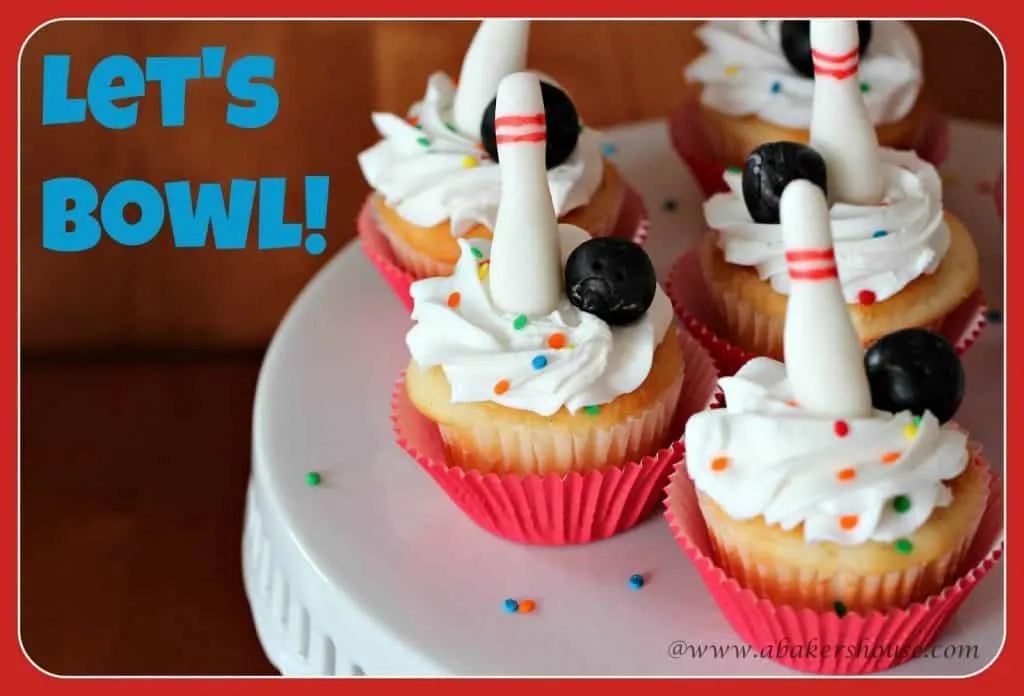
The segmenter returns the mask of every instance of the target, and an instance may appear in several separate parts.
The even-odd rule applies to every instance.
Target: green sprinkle
[[[841,618],[846,615],[848,610],[843,602],[839,601],[835,601],[833,604],[833,609],[837,616]]]
[[[893,508],[898,513],[905,513],[911,508],[911,502],[908,496],[904,495],[898,495],[893,500]]]
[[[445,126],[448,130],[452,132],[456,132],[456,127],[451,123],[445,122]]]
[[[592,405],[584,407],[584,412],[589,415],[596,415],[600,413],[601,407],[598,405]]]
[[[726,171],[729,173],[734,174],[738,174],[742,171],[739,166],[731,165],[727,167]]]
[[[478,259],[482,259],[483,258],[483,254],[477,247],[473,246],[471,246],[471,252],[474,257]]]
[[[918,415],[914,415],[916,416],[913,416],[913,422],[916,427],[920,427],[922,420],[922,416]]]
[[[418,123],[413,126],[417,129],[422,131],[423,129],[423,125],[419,123]]]
[[[911,541],[907,539],[900,539],[895,542],[895,549],[898,553],[906,555],[910,554],[913,550],[913,545]]]
[[[860,91],[863,93],[867,93],[869,92],[871,88],[869,84],[867,83],[862,82],[861,84],[860,82]]]
[[[430,144],[430,140],[425,137],[421,137],[417,139],[417,143],[421,145],[421,146],[428,147]]]
[[[322,480],[322,478],[320,474],[316,472],[308,472],[306,475],[306,482],[308,486],[314,487],[320,484]]]
[[[584,131],[585,127],[583,123],[581,121],[578,126],[578,133],[582,133]]]
[[[520,314],[515,318],[513,322],[513,326],[515,330],[522,330],[526,325],[528,320],[525,314]]]

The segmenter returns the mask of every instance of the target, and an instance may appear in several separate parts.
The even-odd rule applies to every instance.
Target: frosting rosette
[[[430,77],[425,98],[414,104],[405,118],[390,113],[373,113],[373,123],[383,139],[358,155],[359,165],[366,180],[402,218],[417,226],[427,228],[449,221],[453,235],[459,237],[478,224],[493,230],[501,195],[501,179],[498,164],[490,159],[481,144],[479,133],[462,133],[455,125],[452,117],[456,88],[449,76],[436,72]],[[564,163],[547,171],[547,178],[556,215],[561,216],[588,203],[601,185],[604,166],[598,134],[585,128],[580,134],[575,150]]]
[[[705,106],[733,116],[756,116],[764,121],[783,127],[807,129],[810,125],[814,86],[814,81],[796,72],[787,60],[781,46],[780,20],[717,20],[703,24],[697,33],[707,50],[685,70],[686,79],[703,85],[701,100]],[[898,21],[874,21],[872,40],[859,65],[859,73],[865,102],[872,122],[877,125],[895,122],[909,114],[917,100],[923,82],[921,49],[916,37],[908,25]]]
[[[754,358],[733,377],[719,380],[727,406],[699,413],[689,420],[685,433],[688,473],[697,490],[710,497],[732,518],[740,521],[762,516],[767,524],[790,530],[802,525],[804,539],[809,542],[825,541],[853,545],[868,541],[893,542],[909,535],[928,520],[936,508],[949,506],[953,497],[945,482],[960,476],[969,462],[966,434],[954,427],[942,426],[929,412],[918,418],[908,412],[892,414],[877,411],[869,418],[837,420],[807,411],[794,401],[784,364],[767,358]]]
[[[857,304],[860,293],[869,291],[879,302],[892,297],[921,275],[935,273],[950,247],[951,233],[944,216],[941,180],[936,168],[911,152],[880,148],[884,183],[884,199],[877,205],[833,204],[830,213],[838,273],[846,303]],[[730,192],[715,195],[704,203],[706,223],[718,233],[718,245],[728,263],[756,268],[762,280],[769,280],[775,292],[788,295],[790,286],[781,226],[754,222],[745,204],[742,189],[742,173],[728,171],[723,175]]]
[[[488,280],[488,241],[460,239],[461,255],[452,276],[426,279],[411,285],[414,326],[407,335],[407,344],[414,361],[422,367],[441,366],[450,384],[452,404],[490,401],[509,408],[531,411],[548,417],[564,407],[572,414],[585,407],[605,404],[638,388],[649,375],[655,351],[671,325],[673,313],[669,299],[659,287],[647,312],[635,322],[625,326],[611,326],[593,314],[583,312],[564,297],[557,309],[546,316],[532,318],[506,313],[497,308],[491,299]],[[561,224],[559,230],[563,264],[575,247],[589,238],[581,229]]]

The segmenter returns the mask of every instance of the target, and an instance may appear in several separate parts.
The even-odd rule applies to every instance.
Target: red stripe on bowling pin
[[[838,277],[833,249],[800,249],[785,252],[785,256],[790,279],[796,281],[815,281],[833,279]]]
[[[503,116],[495,120],[496,144],[533,143],[546,141],[546,121],[545,114],[512,115]]]
[[[857,74],[859,61],[859,48],[855,48],[844,54],[830,54],[817,50],[811,49],[815,75],[829,76],[841,81]]]

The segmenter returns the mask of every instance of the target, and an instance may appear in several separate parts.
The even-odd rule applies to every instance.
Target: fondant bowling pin
[[[495,126],[501,181],[501,195],[493,234],[489,275],[491,299],[504,312],[534,317],[546,315],[557,308],[564,296],[562,263],[557,219],[548,185],[545,162],[546,140],[545,112],[538,76],[528,73],[515,73],[502,80],[497,92]]]
[[[453,109],[453,121],[460,131],[478,138],[483,114],[497,92],[499,83],[505,76],[525,69],[529,29],[529,21],[515,20],[483,20],[465,55],[456,91]]]
[[[820,188],[807,180],[795,180],[785,188],[780,201],[780,221],[791,283],[785,319],[784,350],[787,372],[796,402],[808,410],[837,418],[869,417],[873,412],[871,395],[863,360],[863,347],[849,315],[838,278],[831,231],[828,205]]]
[[[815,77],[809,144],[822,155],[827,165],[829,194],[833,201],[855,204],[874,204],[882,201],[884,189],[877,135],[865,105],[858,76],[859,40],[856,20],[811,20],[810,25],[810,41]]]

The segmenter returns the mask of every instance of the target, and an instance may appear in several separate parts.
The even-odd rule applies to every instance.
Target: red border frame
[[[55,17],[88,15],[94,17],[203,17],[281,16],[281,4],[252,0],[243,5],[223,0],[180,0],[176,4],[163,7],[123,0],[94,0],[85,6],[79,0],[47,0],[29,3],[8,3],[0,30],[4,69],[0,73],[5,105],[1,112],[6,162],[3,201],[16,216],[17,206],[17,80],[21,45],[39,25]],[[41,674],[26,658],[20,647],[17,625],[17,531],[18,401],[12,399],[1,445],[12,455],[9,481],[14,483],[0,503],[3,507],[1,595],[7,597],[0,614],[8,638],[0,644],[0,673],[19,693],[94,692],[98,694],[179,693],[184,686],[177,680],[58,679]],[[381,692],[404,686],[445,694],[477,692],[481,687],[479,680],[420,680],[411,685],[388,679],[358,679],[341,685],[328,680],[238,679],[224,680],[194,679],[186,689],[253,694],[293,692],[297,689],[333,694],[338,689]],[[2,371],[3,392],[17,395],[18,382],[17,339],[17,235],[10,235],[3,249],[3,286],[10,294],[3,304],[3,324],[13,330],[15,340],[4,343],[7,368]],[[965,683],[960,680],[933,680],[928,686],[932,694],[949,693],[962,694],[966,689],[1004,686],[1014,678],[1014,658],[1020,656],[1021,642],[1010,629],[1004,650],[989,669]],[[1007,3],[971,3],[971,18],[983,24],[998,37],[1007,56],[1018,46],[1024,46],[1024,26],[1016,21]],[[292,0],[287,7],[295,16],[330,17],[343,12],[372,17],[366,5],[347,8],[335,1]],[[952,17],[962,17],[963,5],[949,0],[904,0],[899,16],[933,17],[945,11]],[[615,16],[627,8],[609,3],[608,11],[592,0],[568,0],[558,4],[558,16]],[[668,0],[642,0],[627,7],[635,16],[674,17],[690,8]],[[553,680],[531,681],[529,689],[557,690],[579,688],[618,693],[632,686],[618,681],[569,685]],[[822,4],[808,0],[792,0],[772,9],[780,16],[820,16]],[[757,690],[816,691],[822,687],[812,679],[758,681]],[[686,680],[671,688],[707,688],[714,681],[716,690],[743,692],[750,690],[750,682],[717,680]],[[1016,113],[1017,102],[1024,97],[1024,73],[1008,73],[1006,114]],[[431,8],[408,0],[390,3],[393,8],[383,13],[376,4],[377,15],[418,17]],[[479,2],[448,0],[443,17],[479,17],[482,8]],[[522,0],[514,6],[519,16],[552,17],[552,4],[543,0]],[[859,16],[893,16],[893,5],[885,0],[861,0],[856,9]],[[735,0],[727,9],[740,16],[761,15],[769,8],[753,0]],[[873,692],[904,690],[910,685],[882,677],[871,682]],[[866,686],[850,681],[831,681],[828,690],[860,693]],[[484,689],[517,693],[524,685],[500,681],[488,681]],[[1008,602],[1009,625],[1019,625],[1021,610],[1011,596]],[[1011,361],[1006,369],[1009,385],[1019,381],[1021,369]],[[1015,274],[1007,274],[1007,296],[1021,290]],[[1008,234],[1006,252],[1009,258],[1023,242]],[[1015,139],[1008,138],[1007,160],[1021,151]],[[1007,399],[1007,422],[1011,422],[1018,409],[1014,401]],[[1006,197],[1008,209],[1015,206],[1013,195]]]

